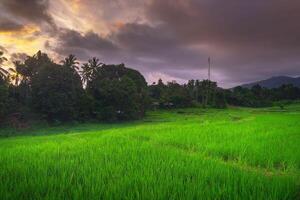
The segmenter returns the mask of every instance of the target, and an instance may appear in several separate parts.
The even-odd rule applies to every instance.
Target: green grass
[[[150,112],[143,121],[119,124],[82,124],[54,127],[40,128],[19,132],[19,136],[7,136],[10,130],[0,130],[0,199],[179,199],[260,199],[264,200],[273,199],[299,199],[300,179],[300,104],[288,106],[284,111],[277,108],[257,109],[232,108],[224,110],[183,109],[179,110]]]

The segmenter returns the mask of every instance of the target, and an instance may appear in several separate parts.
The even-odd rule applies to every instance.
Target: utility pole
[[[208,61],[208,79],[210,82],[211,78],[211,76],[210,78],[211,74],[210,70],[211,66],[211,59],[209,56]]]
[[[211,59],[212,58],[208,57],[208,85],[206,87],[206,91],[205,104],[204,106],[206,107],[210,99],[210,93],[211,87],[210,89],[211,84],[210,86],[211,76]]]

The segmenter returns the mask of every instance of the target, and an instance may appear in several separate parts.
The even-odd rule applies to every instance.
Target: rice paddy
[[[43,127],[15,132],[17,136],[10,136],[12,130],[4,129],[0,131],[0,189],[0,199],[240,199],[244,200],[251,199],[300,199],[300,105],[296,104],[281,110],[277,108],[258,109],[238,108],[231,108],[223,110],[209,109],[205,110],[200,108],[157,111],[149,112],[144,120],[140,121],[117,124],[77,124],[52,127]]]

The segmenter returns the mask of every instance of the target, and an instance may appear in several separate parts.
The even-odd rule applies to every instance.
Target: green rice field
[[[265,200],[300,199],[300,104],[294,104],[282,110],[278,108],[253,109],[247,108],[230,108],[222,110],[198,108],[156,111],[149,112],[144,120],[140,121],[117,124],[77,124],[52,127],[37,127],[19,132],[15,131],[16,136],[11,135],[12,130],[6,129],[0,130],[0,199],[90,199],[160,199],[164,200],[173,199],[242,199]]]

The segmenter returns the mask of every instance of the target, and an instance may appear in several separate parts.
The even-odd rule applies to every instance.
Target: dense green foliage
[[[149,90],[150,96],[155,103],[160,107],[174,107],[178,108],[183,107],[190,107],[200,103],[203,107],[209,106],[217,108],[226,108],[226,101],[223,89],[217,87],[217,83],[207,80],[200,81],[198,80],[190,80],[187,84],[181,85],[175,82],[169,82],[165,85],[160,78],[158,84],[154,83],[149,86]]]
[[[6,116],[7,112],[8,102],[8,87],[5,81],[0,78],[0,122],[1,124],[1,119],[2,119]]]
[[[7,70],[0,66],[0,123],[7,122],[12,125],[18,127],[18,121],[24,122],[31,120],[39,120],[43,119],[49,122],[82,121],[92,120],[109,121],[114,121],[138,119],[142,118],[145,114],[146,110],[150,108],[180,108],[198,106],[216,108],[225,108],[229,105],[253,107],[264,107],[271,106],[276,102],[285,100],[292,101],[300,99],[300,89],[291,85],[284,85],[275,89],[271,89],[263,88],[258,85],[254,86],[250,89],[239,87],[225,90],[217,86],[217,83],[209,80],[191,80],[186,84],[179,84],[174,81],[165,84],[161,80],[148,86],[143,76],[138,71],[128,68],[123,64],[117,65],[107,65],[101,62],[95,57],[80,66],[75,55],[70,55],[58,64],[51,60],[48,55],[39,51],[35,55],[27,57],[24,61],[14,61],[14,67]],[[0,64],[6,61],[0,51]],[[282,109],[284,104],[278,104]]]
[[[155,103],[160,107],[187,107],[192,106],[192,99],[188,92],[187,88],[175,82],[171,82],[167,83],[167,85],[164,84],[161,79],[160,79],[157,84],[153,83],[153,84],[149,86],[149,92],[150,96]]]
[[[300,139],[300,108],[299,104],[286,107],[284,111],[277,107],[265,109],[230,108],[222,110],[218,109],[187,109],[163,110],[152,112],[142,121],[119,124],[85,124],[43,128],[17,133],[24,136],[5,138],[0,138],[0,195],[2,200],[9,199],[238,199],[245,200],[250,199],[279,200],[299,198],[300,176],[300,151],[299,147]],[[11,129],[1,129],[0,134],[5,136]]]
[[[14,62],[15,68],[10,70],[11,74],[7,75],[4,73],[0,83],[0,117],[9,121],[13,121],[14,126],[21,118],[27,120],[33,118],[40,119],[44,119],[50,122],[97,119],[107,121],[138,119],[144,116],[148,104],[147,85],[145,79],[138,71],[127,68],[123,64],[119,65],[106,65],[102,63],[96,58],[91,59],[81,67],[75,56],[71,55],[66,58],[59,64],[54,62],[45,54],[39,51],[36,55],[29,57],[23,62],[18,61]]]
[[[232,90],[228,90],[226,93],[226,98],[228,103],[232,105],[242,106],[255,107],[262,107],[271,106],[273,102],[285,100],[295,100],[300,99],[300,88],[295,87],[292,85],[282,85],[281,87],[273,89],[262,88],[262,87],[258,85],[254,85],[251,89],[239,87],[237,87]]]
[[[251,107],[265,107],[272,106],[274,102],[283,101],[292,101],[300,99],[300,88],[290,85],[282,85],[281,87],[272,89],[263,88],[258,85],[253,86],[251,89],[245,88],[239,86],[232,89],[223,89],[218,87],[216,82],[205,80],[201,81],[197,80],[191,80],[186,84],[181,85],[175,82],[171,82],[164,84],[160,79],[157,84],[155,83],[149,86],[149,92],[150,96],[157,106],[162,107],[185,107],[190,107],[196,105],[201,105],[204,107],[225,108],[229,105]]]
[[[137,119],[142,117],[145,113],[147,103],[146,98],[147,98],[146,89],[147,84],[143,76],[138,72],[134,70],[126,68],[122,65],[103,65],[96,71],[94,76],[87,82],[87,90],[94,98],[95,107],[95,111],[96,117],[102,120],[120,120]]]
[[[79,103],[80,96],[83,94],[83,90],[81,82],[80,77],[76,72],[70,68],[60,66],[55,64],[51,64],[43,67],[39,71],[37,75],[33,77],[32,82],[32,104],[34,109],[45,116],[46,119],[51,120],[55,119],[64,121],[74,119],[76,119],[78,113]]]

